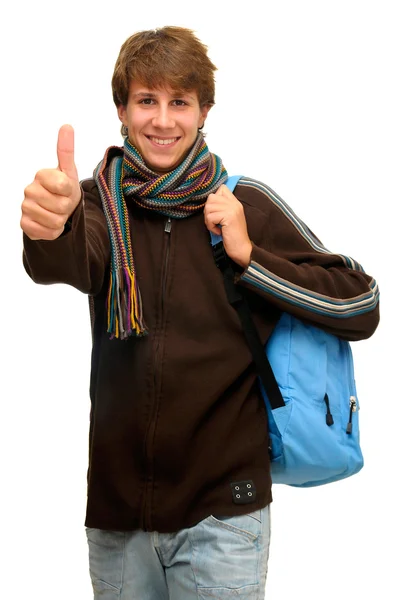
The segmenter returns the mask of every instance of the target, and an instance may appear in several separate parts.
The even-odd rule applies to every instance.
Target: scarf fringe
[[[139,290],[136,284],[136,278],[129,268],[123,267],[113,269],[110,275],[110,282],[107,301],[107,332],[111,334],[111,339],[115,338],[124,340],[133,335],[138,337],[148,334],[143,320],[141,300]]]

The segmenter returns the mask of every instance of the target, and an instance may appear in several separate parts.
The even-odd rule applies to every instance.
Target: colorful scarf
[[[94,178],[98,186],[108,226],[111,245],[111,267],[109,287],[107,299],[107,330],[113,337],[125,339],[132,335],[140,336],[147,333],[144,321],[141,297],[138,285],[131,243],[129,220],[126,199],[132,200],[139,206],[173,218],[184,218],[202,210],[210,193],[215,193],[221,184],[225,183],[228,176],[220,158],[209,151],[200,131],[188,155],[178,167],[169,173],[159,174],[151,170],[145,163],[142,156],[126,137],[124,148],[113,146],[108,148],[103,159],[94,171]]]

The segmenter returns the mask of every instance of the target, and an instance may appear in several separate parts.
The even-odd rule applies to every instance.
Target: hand
[[[24,199],[22,206],[21,228],[31,240],[54,240],[63,233],[65,224],[80,202],[81,192],[77,170],[74,161],[74,129],[69,125],[64,125],[59,130],[57,146],[58,165],[57,169],[46,169],[38,171],[33,182],[26,187]]]
[[[209,195],[204,208],[205,223],[208,230],[215,234],[222,235],[225,250],[227,254],[231,259],[245,269],[249,265],[252,249],[252,245],[248,234],[246,221],[242,204],[232,193],[226,185],[221,185],[215,194]]]

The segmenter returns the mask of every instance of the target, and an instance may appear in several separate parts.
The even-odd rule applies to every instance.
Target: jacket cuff
[[[238,263],[233,262],[235,273],[236,271],[235,279],[235,283],[241,283],[246,281],[245,276],[248,272],[253,261],[257,260],[256,259],[254,255],[256,248],[256,247],[251,240],[251,242],[252,248],[249,265],[245,268],[244,268],[237,264]]]

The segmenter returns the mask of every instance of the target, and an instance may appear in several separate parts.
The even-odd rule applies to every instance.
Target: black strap
[[[247,342],[252,354],[257,370],[259,376],[266,392],[273,410],[285,405],[282,395],[267,357],[257,329],[255,325],[246,299],[242,290],[235,283],[235,272],[228,256],[226,254],[221,241],[213,247],[213,252],[217,266],[222,271],[226,293],[228,300],[238,313]]]

